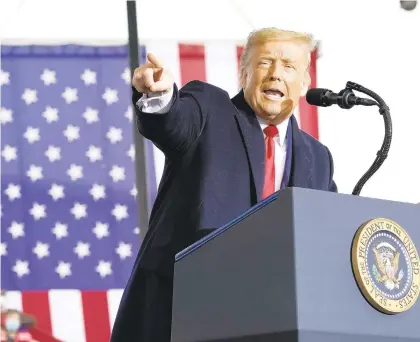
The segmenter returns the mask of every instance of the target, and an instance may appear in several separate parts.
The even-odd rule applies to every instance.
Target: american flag
[[[109,47],[65,45],[61,46],[2,46],[2,63],[0,77],[2,103],[0,108],[2,169],[1,246],[1,288],[7,291],[7,306],[36,316],[39,328],[64,341],[73,342],[108,342],[123,290],[130,274],[140,243],[136,194],[130,77],[127,46],[113,46]],[[160,57],[174,74],[176,83],[181,86],[193,79],[198,79],[220,86],[232,96],[238,92],[238,62],[242,48],[234,43],[210,42],[201,45],[181,44],[177,42],[147,42],[140,50],[141,62],[149,51]],[[149,196],[153,201],[163,168],[164,156],[149,142]],[[302,128],[317,137],[317,117],[312,108],[302,101],[297,116]],[[312,78],[315,83],[316,58],[313,54]]]

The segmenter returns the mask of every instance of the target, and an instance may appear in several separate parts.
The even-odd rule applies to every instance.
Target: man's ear
[[[243,73],[241,73],[240,82],[240,86],[243,90],[246,86],[246,83],[247,75],[244,71]]]
[[[301,91],[300,96],[305,96],[310,86],[311,82],[311,78],[309,72],[306,72],[305,75],[304,79],[303,79],[301,87]]]

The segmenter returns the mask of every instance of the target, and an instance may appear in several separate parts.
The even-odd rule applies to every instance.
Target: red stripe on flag
[[[307,103],[305,97],[301,97],[299,101],[299,106],[300,128],[304,131],[312,136],[316,139],[320,138],[319,137],[318,116],[318,111],[316,106],[312,106]],[[311,84],[309,88],[315,88],[317,83],[316,77],[317,71],[316,65],[317,63],[317,50],[315,49],[311,56],[311,64],[310,68]]]
[[[32,327],[34,328],[30,328],[29,331],[31,334],[33,339],[37,341],[46,342],[63,342],[50,335],[39,329]]]
[[[32,315],[36,318],[36,327],[41,330],[50,334],[52,334],[51,317],[50,309],[48,292],[22,292],[22,309],[24,313]]]
[[[206,81],[205,60],[205,50],[204,46],[200,45],[196,45],[180,44],[179,49],[180,69],[182,86],[189,82],[193,80],[197,80]]]
[[[81,293],[82,299],[86,342],[109,341],[110,337],[110,327],[108,307],[107,296],[107,291],[82,291]]]

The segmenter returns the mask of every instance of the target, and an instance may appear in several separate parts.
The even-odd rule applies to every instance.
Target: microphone
[[[356,105],[371,106],[375,105],[379,107],[379,112],[383,117],[385,129],[385,136],[381,147],[373,163],[357,183],[352,192],[353,195],[359,195],[364,185],[376,172],[380,168],[387,157],[390,148],[392,137],[392,122],[389,108],[383,99],[377,94],[371,90],[366,88],[361,85],[354,82],[348,81],[345,88],[337,94],[328,89],[316,88],[311,89],[307,92],[306,97],[307,102],[311,105],[325,107],[331,106],[333,104],[337,104],[344,109],[349,109]],[[353,90],[358,91],[373,98],[374,100],[364,98],[360,98],[354,95]]]
[[[379,104],[375,101],[370,99],[362,98],[357,97],[352,91],[352,90],[347,88],[342,90],[337,94],[328,89],[318,88],[313,88],[308,91],[306,95],[306,99],[309,104],[317,106],[326,107],[336,104],[344,109],[349,109],[356,105],[369,106],[374,106]]]

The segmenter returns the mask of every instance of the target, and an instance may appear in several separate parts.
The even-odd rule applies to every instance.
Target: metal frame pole
[[[149,217],[149,203],[147,181],[147,160],[146,141],[140,134],[137,129],[136,120],[133,116],[133,135],[135,143],[135,165],[137,193],[137,200],[139,217],[140,231],[140,237],[142,241],[148,229]],[[134,71],[139,65],[139,46],[140,48],[138,37],[136,11],[136,0],[127,0],[128,37],[129,55],[131,75],[132,79]],[[135,109],[133,107],[133,113],[135,113]]]

